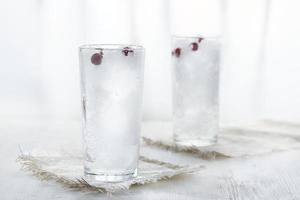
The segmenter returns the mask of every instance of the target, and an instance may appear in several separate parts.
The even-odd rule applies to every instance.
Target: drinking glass
[[[81,86],[83,125],[84,165],[84,172],[86,176],[94,180],[113,182],[124,181],[132,178],[137,175],[137,171],[139,152],[139,146],[141,123],[141,113],[143,80],[144,48],[140,46],[128,45],[101,44],[99,45],[84,45],[79,47]]]
[[[219,109],[218,96],[219,74],[219,65],[220,43],[218,38],[214,38],[195,36],[173,36],[172,41],[173,50],[172,52],[173,70],[173,118],[174,138],[175,144],[178,144],[186,146],[208,146],[216,143],[219,130]]]

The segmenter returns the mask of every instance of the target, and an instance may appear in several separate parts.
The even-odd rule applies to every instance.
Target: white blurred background
[[[145,120],[171,120],[171,109],[170,36],[174,34],[193,34],[216,35],[222,36],[224,44],[222,59],[220,91],[221,113],[221,124],[251,123],[258,120],[265,119],[294,123],[300,123],[300,61],[298,57],[300,50],[300,24],[298,20],[300,16],[300,1],[294,0],[245,0],[241,1],[233,0],[48,0],[0,0],[0,123],[4,123],[5,119],[45,118],[62,120],[77,119],[81,118],[78,61],[78,46],[85,43],[134,43],[143,45],[146,49],[145,79],[143,116]]]

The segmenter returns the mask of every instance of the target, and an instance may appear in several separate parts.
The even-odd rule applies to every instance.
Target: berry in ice
[[[122,53],[126,56],[130,55],[129,54],[129,53],[133,53],[134,52],[133,49],[129,48],[130,47],[125,47],[122,51]]]
[[[94,53],[91,58],[91,62],[95,65],[100,65],[102,61],[103,55],[103,53],[101,52],[99,53]]]

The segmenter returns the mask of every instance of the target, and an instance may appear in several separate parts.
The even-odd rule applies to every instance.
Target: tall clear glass
[[[196,36],[173,36],[172,40],[173,48],[172,54],[173,68],[173,108],[174,138],[175,144],[178,144],[186,146],[208,146],[216,143],[219,130],[219,105],[218,101],[219,71],[220,42],[218,38],[207,38]]]
[[[79,47],[81,85],[83,120],[84,160],[84,171],[86,176],[95,180],[113,182],[127,180],[137,175],[137,171],[139,152],[139,146],[141,123],[141,113],[143,80],[144,48],[140,46],[128,45],[84,45]]]

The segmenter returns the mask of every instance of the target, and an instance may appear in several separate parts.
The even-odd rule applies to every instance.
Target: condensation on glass
[[[139,146],[141,123],[141,112],[143,80],[144,48],[140,46],[128,45],[84,45],[79,47],[81,87],[83,122],[84,165],[84,172],[87,177],[95,180],[113,182],[127,180],[137,175],[137,171],[139,152]]]
[[[172,41],[172,56],[173,66],[172,70],[173,74],[173,116],[174,140],[176,144],[187,146],[208,146],[216,143],[219,130],[219,102],[218,104],[219,72],[220,42],[218,38],[213,38],[197,36],[173,36]]]

